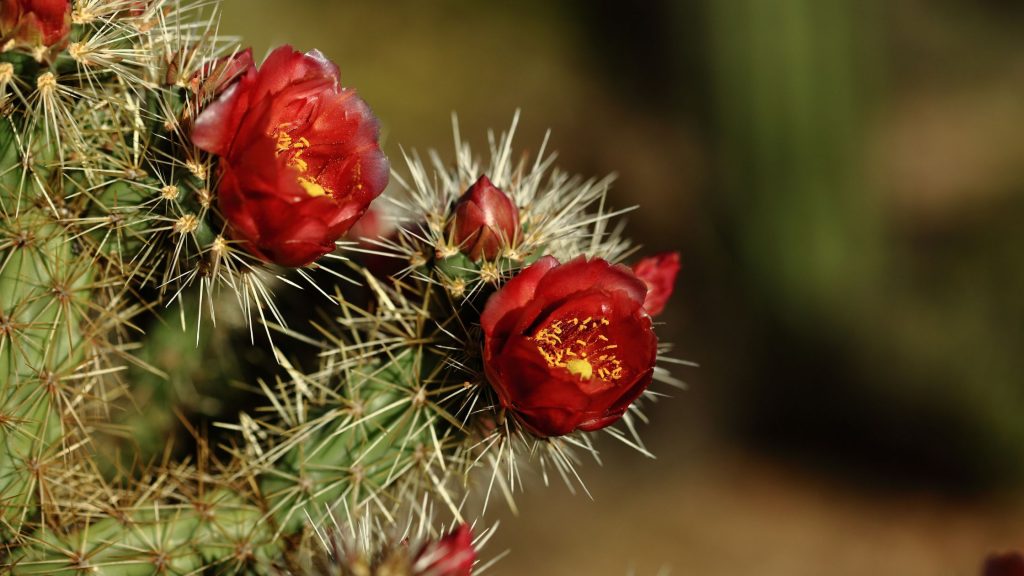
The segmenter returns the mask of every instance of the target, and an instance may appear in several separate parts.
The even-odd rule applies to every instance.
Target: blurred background
[[[648,0],[628,3],[605,0],[482,2],[467,0],[225,0],[221,32],[240,35],[261,55],[280,42],[322,51],[340,65],[344,84],[358,89],[382,120],[387,151],[400,170],[400,148],[436,149],[451,159],[450,112],[458,112],[464,136],[484,151],[487,128],[506,129],[516,108],[524,111],[517,150],[534,153],[550,126],[563,169],[588,175],[619,174],[612,199],[616,206],[640,205],[630,217],[629,233],[650,252],[679,249],[685,264],[660,336],[677,343],[676,354],[702,367],[675,371],[690,387],[655,407],[645,435],[658,458],[653,461],[605,439],[603,468],[588,462],[582,469],[594,501],[559,486],[532,486],[520,497],[520,516],[500,510],[501,527],[484,556],[512,549],[491,575],[702,575],[973,575],[989,551],[1024,546],[1024,132],[1024,3],[1007,0]]]

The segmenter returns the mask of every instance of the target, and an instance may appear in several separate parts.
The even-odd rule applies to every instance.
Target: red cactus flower
[[[987,558],[983,567],[983,576],[1024,576],[1024,556],[1016,552],[1010,552],[1001,554],[993,554]]]
[[[61,45],[67,40],[70,33],[71,17],[71,0],[0,0],[0,33],[4,46],[11,42],[17,45],[32,47],[52,47]]]
[[[191,137],[196,146],[220,157],[220,182],[217,192],[219,209],[230,225],[231,231],[255,256],[285,266],[303,266],[334,250],[335,243],[361,216],[386,185],[389,165],[378,144],[378,122],[364,101],[351,90],[340,87],[338,68],[317,51],[301,53],[283,45],[269,55],[257,72],[253,66],[198,116]]]
[[[629,268],[602,260],[578,258],[561,265],[554,258],[546,256],[514,277],[489,299],[480,318],[484,334],[484,361],[486,374],[501,403],[531,431],[540,436],[559,436],[576,430],[593,431],[617,422],[632,403],[651,383],[658,342],[643,306],[647,288]]]
[[[473,546],[471,530],[468,525],[463,524],[446,536],[435,542],[429,543],[422,548],[416,556],[413,562],[413,575],[418,576],[471,576],[473,565],[476,559],[476,552]]]
[[[517,208],[508,195],[492,184],[487,175],[482,175],[463,195],[456,204],[452,225],[454,242],[474,261],[484,258],[491,261],[501,254],[504,247],[513,245],[519,234],[519,216]]]
[[[663,310],[674,290],[675,279],[680,269],[680,255],[676,252],[658,254],[651,257],[643,258],[632,267],[635,274],[647,285],[648,291],[644,304],[644,308],[652,317],[660,314]]]

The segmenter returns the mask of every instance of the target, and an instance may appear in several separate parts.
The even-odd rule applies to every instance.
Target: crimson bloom
[[[587,260],[581,257],[562,265],[548,255],[524,270],[489,298],[480,320],[485,335],[483,356],[486,374],[502,405],[518,417],[525,426],[538,436],[562,436],[575,430],[594,431],[618,421],[628,407],[651,383],[658,343],[643,305],[648,288],[629,268],[599,259]]]
[[[632,267],[634,272],[647,286],[648,290],[644,305],[647,312],[652,316],[656,316],[661,313],[674,290],[675,279],[680,269],[680,255],[676,252],[669,252],[642,259]]]
[[[273,51],[258,70],[251,66],[239,75],[239,79],[197,117],[191,138],[198,147],[219,156],[218,207],[230,225],[232,233],[253,254],[270,262],[293,267],[305,265],[334,250],[336,242],[359,218],[387,184],[388,163],[378,144],[378,122],[364,101],[351,90],[339,87],[339,69],[316,50],[303,54],[285,45]]]
[[[53,47],[63,44],[70,34],[71,18],[71,0],[0,0],[0,35],[5,46],[12,41],[17,45],[32,47]]]
[[[466,191],[456,204],[452,226],[453,230],[453,239],[463,252],[476,262],[482,258],[492,260],[501,254],[504,247],[512,245],[519,235],[519,217],[518,210],[511,198],[493,184],[486,175],[481,175],[479,179]]]
[[[476,552],[473,546],[471,530],[468,525],[462,524],[455,530],[438,541],[427,544],[419,551],[413,563],[413,573],[417,576],[471,576],[473,565],[476,559]]]

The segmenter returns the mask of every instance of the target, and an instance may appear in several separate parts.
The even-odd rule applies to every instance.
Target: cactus
[[[75,0],[63,18],[33,35],[10,13],[0,15],[7,43],[0,57],[0,537],[0,565],[16,574],[289,573],[467,574],[474,560],[448,554],[469,541],[461,532],[445,538],[432,510],[460,522],[473,521],[465,503],[468,492],[501,493],[512,505],[525,461],[578,486],[579,452],[596,454],[593,431],[600,429],[646,453],[637,431],[650,378],[677,384],[652,358],[664,359],[668,346],[615,350],[612,313],[653,344],[649,318],[642,308],[646,280],[618,263],[634,252],[605,199],[610,180],[583,180],[558,171],[544,144],[532,163],[512,153],[516,119],[508,133],[490,136],[489,160],[483,164],[455,129],[456,162],[449,166],[433,151],[427,164],[414,152],[393,176],[397,188],[374,203],[374,217],[393,223],[395,232],[338,242],[338,252],[297,267],[296,243],[307,242],[304,220],[286,243],[274,246],[261,222],[239,221],[249,191],[232,170],[241,152],[212,145],[209,129],[220,130],[246,89],[259,90],[261,75],[232,39],[217,36],[215,3],[178,0]],[[499,384],[492,331],[480,315],[507,302],[527,277],[556,266],[556,260],[594,275],[594,287],[562,293],[536,326],[520,328],[523,348],[535,357],[538,378],[553,378],[590,411],[565,425],[566,406],[533,406]],[[308,168],[322,149],[280,127],[252,137],[303,196],[290,205],[344,206],[349,194],[363,199],[384,161],[360,146],[337,181]],[[162,435],[192,370],[207,367],[210,398],[228,398],[230,381],[243,380],[258,405],[242,404],[236,420],[217,422],[220,443],[186,423],[195,440],[181,460],[170,445],[145,449]],[[298,326],[278,291],[314,293],[323,313],[308,326]],[[274,358],[254,379],[238,366],[217,373],[211,360],[250,350]],[[326,82],[324,102],[370,115],[348,91]],[[331,77],[322,55],[285,52],[270,57],[292,59]],[[184,360],[169,370],[158,360],[167,354]],[[347,228],[367,208],[344,211]],[[555,417],[565,429],[554,433],[544,424]],[[375,122],[353,129],[367,139]],[[578,312],[599,304],[600,318]],[[425,544],[402,544],[412,532]],[[489,186],[471,194],[474,181]]]

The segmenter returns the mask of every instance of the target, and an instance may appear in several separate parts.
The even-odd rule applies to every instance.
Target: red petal
[[[643,303],[647,289],[645,284],[627,267],[620,265],[613,265],[602,259],[589,260],[581,256],[553,270],[545,280],[537,294],[537,298],[550,301],[563,299],[570,294],[584,290],[622,291],[639,305]]]
[[[239,103],[246,89],[240,81],[223,92],[220,97],[205,108],[198,116],[192,128],[191,137],[194,144],[199,148],[213,154],[222,156],[227,154],[238,129],[245,107]]]
[[[642,259],[633,266],[634,273],[644,281],[648,288],[647,296],[644,303],[644,307],[650,316],[656,316],[662,312],[673,292],[676,277],[680,269],[680,256],[676,251]]]
[[[339,76],[337,67],[317,51],[304,54],[295,50],[289,45],[282,45],[271,52],[260,66],[259,80],[254,87],[254,101],[259,101],[272,96],[291,86],[307,81],[327,81],[329,87],[337,89]]]
[[[649,386],[653,378],[653,368],[640,374],[630,387],[623,390],[619,398],[609,406],[603,407],[598,411],[594,412],[590,419],[580,423],[577,428],[583,431],[595,431],[615,423],[622,417],[628,408]]]
[[[481,326],[486,334],[492,334],[501,318],[512,311],[523,307],[532,299],[540,281],[550,271],[560,265],[554,257],[545,256],[519,273],[488,299],[481,317]]]
[[[577,428],[580,415],[580,411],[561,407],[533,407],[528,409],[522,409],[515,412],[521,422],[534,434],[540,437],[548,437],[561,436],[572,433]]]

